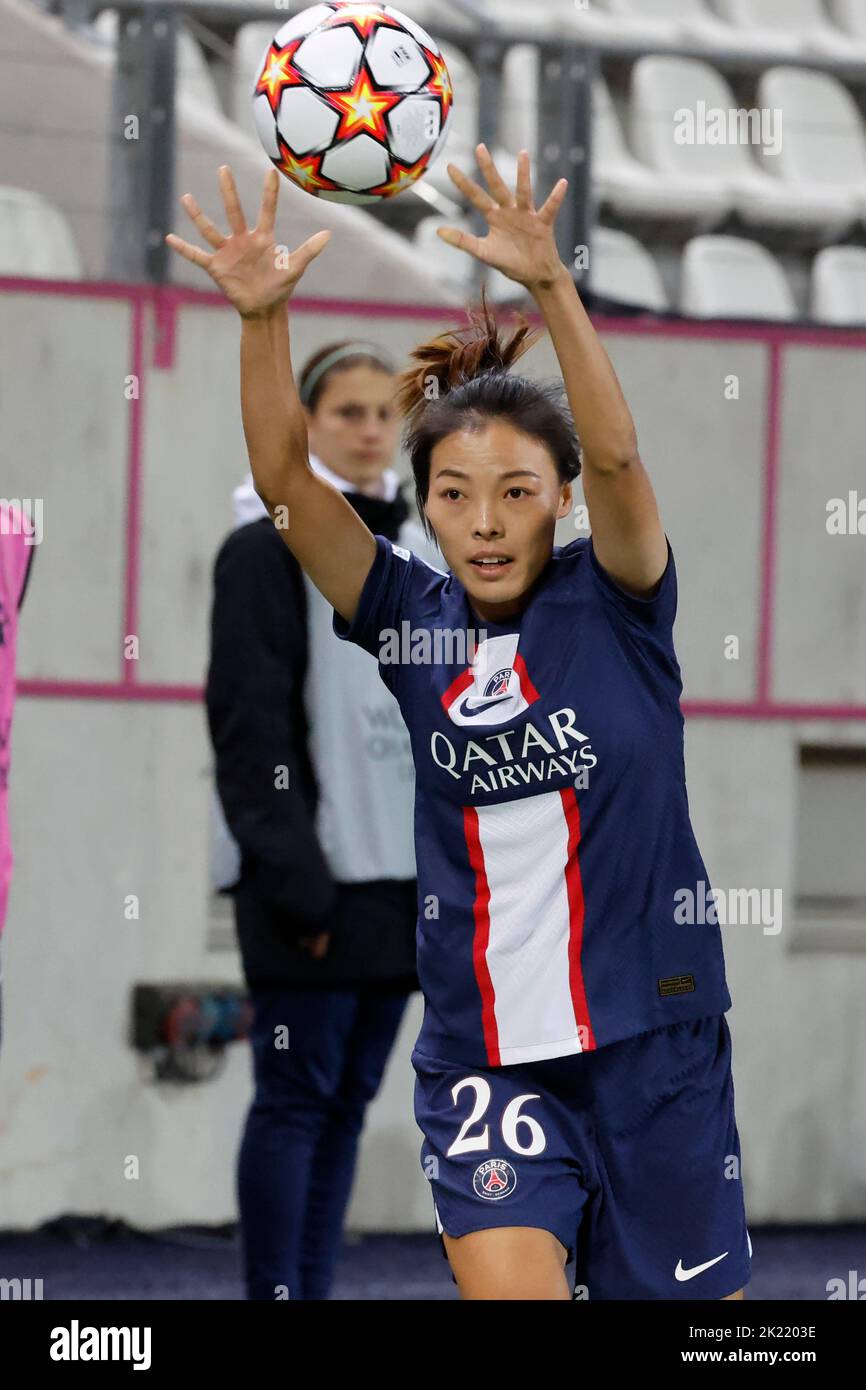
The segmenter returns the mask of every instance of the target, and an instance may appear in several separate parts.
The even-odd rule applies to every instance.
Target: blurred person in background
[[[8,782],[11,752],[11,732],[15,694],[17,622],[27,584],[35,548],[30,539],[30,529],[20,507],[0,498],[0,937],[4,928],[13,863],[8,817]],[[0,959],[0,1039],[2,1039],[2,959]]]
[[[235,530],[221,547],[215,566],[207,708],[220,804],[239,851],[239,873],[232,887],[238,941],[255,1014],[251,1032],[255,1088],[238,1159],[238,1194],[248,1298],[260,1300],[328,1298],[366,1107],[376,1095],[411,992],[415,990],[416,877],[413,841],[414,772],[408,735],[397,704],[365,653],[341,643],[332,631],[332,610],[298,565],[254,490],[251,475],[234,492]],[[434,561],[442,559],[410,517],[392,465],[400,424],[394,400],[395,364],[375,345],[351,340],[324,347],[308,361],[298,382],[308,424],[313,468],[341,491],[369,528]]]

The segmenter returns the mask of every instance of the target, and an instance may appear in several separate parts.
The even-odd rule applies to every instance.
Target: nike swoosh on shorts
[[[688,1280],[700,1274],[719,1262],[727,1256],[728,1252],[724,1252],[723,1254],[705,1263],[688,1270],[683,1268],[681,1258],[678,1262],[675,1272],[675,1278],[680,1282]]]

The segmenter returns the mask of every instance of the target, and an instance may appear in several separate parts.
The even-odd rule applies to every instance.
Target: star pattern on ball
[[[366,69],[362,67],[356,77],[351,91],[343,93],[335,92],[323,93],[329,102],[341,115],[340,125],[335,136],[336,142],[367,131],[383,143],[387,143],[388,132],[384,121],[387,113],[403,99],[402,94],[394,92],[381,92],[376,90]]]
[[[391,28],[401,29],[402,27],[395,18],[378,8],[365,4],[359,6],[357,10],[351,5],[347,5],[336,13],[334,17],[325,21],[326,27],[330,29],[351,24],[359,35],[365,40],[371,35],[376,27],[381,25]]]
[[[255,87],[255,94],[264,93],[267,97],[273,112],[277,113],[283,91],[288,87],[304,85],[304,77],[293,67],[293,60],[302,40],[300,38],[292,41],[281,49],[272,44]]]
[[[331,191],[339,189],[339,185],[322,174],[321,169],[322,154],[317,154],[301,157],[294,155],[282,138],[277,137],[282,159],[273,161],[277,168],[306,191],[315,195],[321,190]]]
[[[427,153],[414,164],[408,165],[392,159],[389,171],[389,180],[369,190],[371,194],[386,197],[396,196],[417,181],[427,169],[431,154]]]
[[[448,117],[453,101],[453,89],[447,67],[442,56],[425,47],[423,51],[425,57],[432,70],[433,75],[426,85],[429,92],[439,98],[442,104],[442,123],[443,127]]]

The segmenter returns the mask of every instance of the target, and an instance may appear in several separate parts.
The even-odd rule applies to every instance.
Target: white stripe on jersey
[[[485,957],[494,995],[494,1010],[501,1062],[514,1064],[576,1053],[583,1050],[571,992],[569,948],[571,929],[570,908],[565,873],[570,832],[559,790],[477,809],[478,832],[489,890],[489,940]]]

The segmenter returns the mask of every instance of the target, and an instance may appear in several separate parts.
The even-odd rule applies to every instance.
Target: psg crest
[[[498,1200],[508,1196],[515,1190],[517,1181],[516,1171],[507,1160],[493,1159],[479,1165],[473,1176],[473,1187],[478,1196],[491,1200]]]

